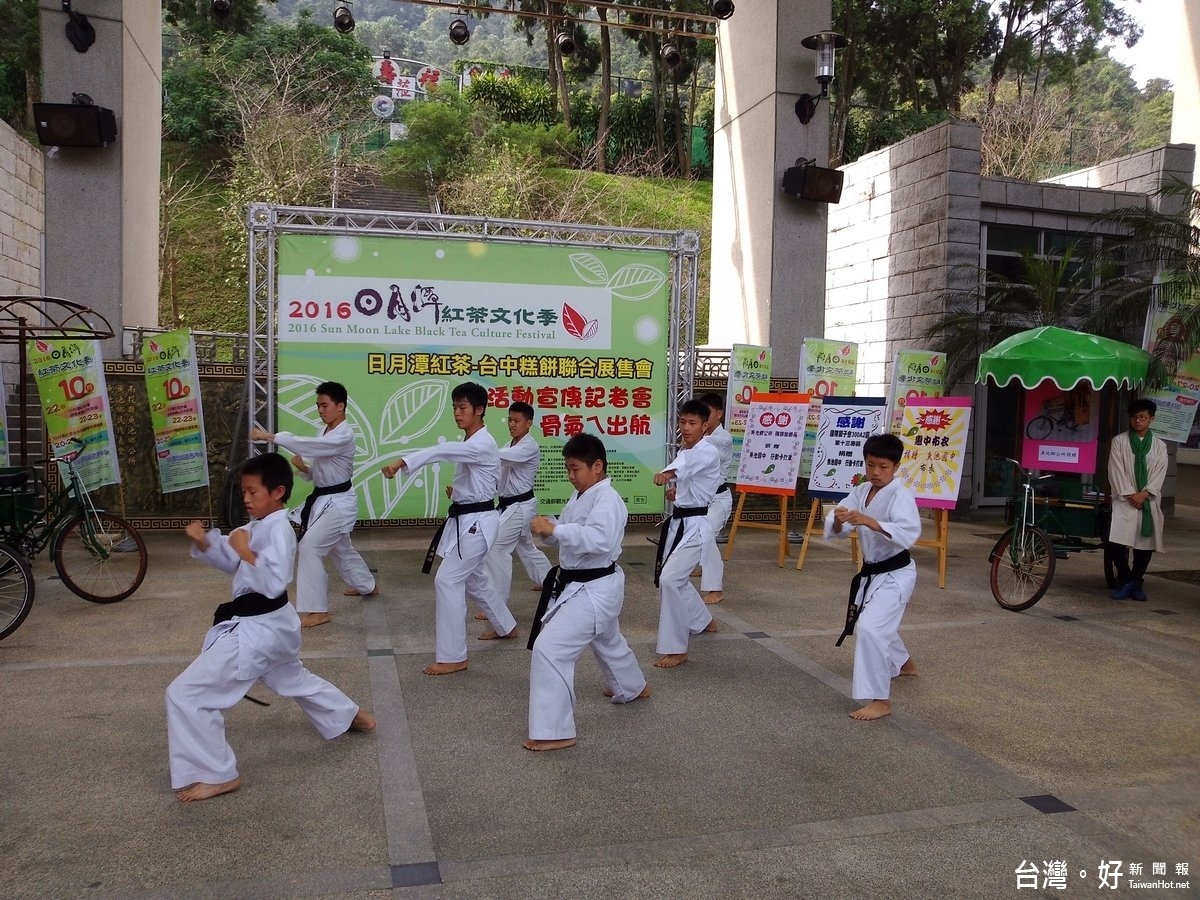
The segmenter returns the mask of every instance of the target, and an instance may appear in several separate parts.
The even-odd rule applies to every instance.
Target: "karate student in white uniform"
[[[903,444],[895,435],[883,434],[870,436],[863,445],[867,481],[859,485],[825,516],[825,537],[845,537],[856,528],[864,561],[863,570],[854,578],[850,602],[857,611],[857,621],[850,620],[854,613],[848,612],[846,636],[857,628],[852,683],[852,698],[871,702],[849,715],[856,720],[875,720],[891,713],[890,680],[899,675],[916,676],[916,668],[898,633],[899,625],[915,585],[917,569],[907,553],[921,535],[921,523],[914,497],[904,484],[893,479],[903,455]]]
[[[485,387],[469,381],[454,388],[451,399],[455,423],[465,433],[462,442],[444,442],[427,449],[406,452],[405,456],[382,467],[384,477],[393,478],[402,469],[411,474],[429,463],[455,462],[449,513],[429,549],[442,559],[435,577],[436,619],[435,663],[422,670],[428,675],[453,674],[467,669],[466,614],[468,596],[478,604],[498,638],[511,639],[518,636],[516,621],[503,598],[492,595],[488,589],[486,554],[496,539],[499,518],[494,503],[500,475],[500,460],[498,446],[483,423],[488,400]],[[428,557],[423,571],[428,572],[432,558]]]
[[[522,744],[528,750],[545,751],[562,749],[576,744],[574,674],[576,662],[585,647],[590,646],[608,684],[603,693],[619,704],[650,696],[651,691],[618,625],[624,594],[624,573],[617,565],[628,515],[624,502],[606,477],[606,451],[598,436],[577,433],[562,448],[568,477],[575,490],[558,519],[536,516],[531,526],[534,533],[559,548],[559,567],[553,571],[559,594],[546,593],[547,604],[540,631],[532,645],[528,738]]]
[[[347,390],[337,382],[324,382],[316,388],[316,407],[323,426],[315,437],[303,437],[284,431],[273,434],[259,428],[252,429],[252,440],[271,442],[293,454],[292,461],[302,479],[313,481],[315,489],[302,508],[293,511],[292,518],[303,527],[298,551],[296,606],[303,628],[330,623],[327,575],[323,559],[329,554],[348,588],[346,596],[374,596],[378,594],[375,578],[349,538],[357,517],[357,497],[351,485],[356,447],[354,430],[346,418]]]
[[[694,399],[684,402],[679,413],[681,448],[674,461],[653,479],[657,485],[667,485],[674,480],[674,506],[671,518],[665,522],[660,533],[656,579],[661,593],[657,651],[662,656],[653,664],[660,668],[674,668],[687,661],[689,634],[718,631],[718,627],[689,579],[711,534],[707,513],[723,477],[720,468],[720,456],[714,445],[701,439],[711,410],[703,402]]]
[[[169,758],[172,787],[182,802],[201,800],[237,790],[242,785],[233,751],[226,740],[222,711],[239,702],[258,679],[277,694],[295,699],[316,730],[327,740],[351,730],[370,731],[376,720],[333,685],[308,671],[300,662],[301,626],[296,612],[287,601],[286,588],[292,577],[297,542],[285,508],[294,480],[287,459],[270,452],[247,460],[241,471],[242,498],[252,521],[225,537],[217,530],[207,531],[198,519],[188,525],[185,532],[193,544],[190,555],[232,575],[232,601],[219,606],[199,656],[166,689]]]
[[[731,435],[723,428],[724,398],[717,392],[703,393],[698,399],[710,407],[710,415],[706,424],[704,440],[714,445],[720,456],[721,481],[707,515],[711,536],[703,548],[700,563],[702,571],[700,587],[705,604],[719,604],[723,599],[723,583],[724,563],[716,538],[729,519],[732,508],[732,492],[727,481],[733,456],[733,444]]]
[[[540,462],[540,448],[530,433],[535,410],[526,403],[516,402],[509,407],[507,421],[511,441],[499,449],[500,462],[499,497],[499,523],[496,540],[489,550],[486,559],[489,590],[501,602],[507,604],[510,597],[512,577],[512,557],[523,538],[529,539],[529,525],[537,511],[537,501],[534,495],[534,482]],[[543,581],[551,566],[544,553],[534,548],[540,559],[534,578]],[[499,637],[493,629],[479,636],[482,641]]]

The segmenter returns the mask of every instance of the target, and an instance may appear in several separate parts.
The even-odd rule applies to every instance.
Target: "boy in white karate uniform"
[[[510,597],[512,577],[512,557],[523,539],[529,539],[529,526],[537,510],[537,500],[534,494],[534,482],[540,463],[540,448],[530,433],[534,415],[533,407],[523,402],[516,402],[509,407],[507,421],[511,442],[500,448],[499,521],[497,536],[486,557],[489,591],[506,605]],[[533,547],[540,559],[531,575],[536,581],[543,581],[551,566],[544,553]],[[499,637],[493,629],[479,636],[482,641]]]
[[[329,554],[348,587],[346,596],[374,596],[379,593],[375,580],[364,560],[351,543],[350,535],[357,517],[357,497],[352,488],[353,463],[356,453],[355,433],[346,418],[348,395],[344,386],[335,382],[324,382],[316,388],[316,407],[323,426],[316,437],[302,437],[285,431],[272,434],[258,427],[252,430],[252,440],[271,442],[293,454],[292,461],[301,478],[313,481],[314,489],[300,509],[293,511],[292,518],[301,525],[296,584],[296,609],[300,613],[302,627],[312,627],[329,623],[328,582],[323,559]]]
[[[538,515],[531,523],[533,533],[558,546],[560,566],[550,571],[553,581],[545,588],[531,643],[529,736],[522,745],[532,751],[559,750],[576,744],[574,674],[576,661],[586,646],[590,646],[609,686],[602,692],[618,704],[650,696],[651,691],[618,625],[624,594],[624,573],[617,565],[628,515],[626,506],[606,476],[606,450],[597,436],[577,433],[562,448],[568,477],[575,490],[557,521]]]
[[[404,457],[382,467],[383,475],[391,480],[402,468],[410,475],[429,463],[455,462],[455,472],[450,492],[452,502],[448,514],[432,540],[423,571],[429,573],[435,553],[443,559],[435,576],[436,620],[435,662],[423,670],[426,675],[450,674],[467,670],[466,617],[468,595],[481,607],[496,636],[507,640],[518,636],[516,622],[507,605],[507,598],[496,597],[488,589],[486,555],[497,536],[498,518],[494,501],[499,481],[500,461],[498,446],[483,423],[488,400],[485,387],[469,381],[454,388],[451,399],[455,423],[465,433],[462,442],[444,442],[427,449],[406,452]]]
[[[863,444],[867,481],[859,485],[825,516],[825,537],[845,537],[856,528],[865,563],[852,582],[845,630],[838,643],[858,629],[853,666],[852,695],[855,700],[870,700],[867,705],[849,714],[856,720],[875,720],[891,713],[890,680],[898,675],[917,675],[916,668],[898,633],[899,625],[915,585],[916,569],[907,551],[921,537],[921,519],[912,493],[893,477],[903,456],[903,443],[892,434],[871,435]]]
[[[235,705],[259,679],[277,694],[295,699],[316,730],[327,740],[351,730],[370,731],[376,720],[333,685],[308,671],[300,662],[301,627],[297,613],[287,601],[286,588],[292,577],[297,542],[285,508],[294,480],[288,461],[272,452],[249,459],[241,469],[242,497],[252,521],[224,537],[216,528],[208,532],[198,519],[185,528],[193,546],[190,555],[232,575],[232,601],[219,606],[199,656],[165,691],[171,784],[181,802],[201,800],[237,790],[241,784],[233,751],[226,740],[222,711]]]
[[[653,664],[660,668],[674,668],[686,662],[689,635],[719,629],[689,578],[712,534],[706,513],[723,480],[718,449],[702,439],[710,410],[703,402],[694,399],[685,402],[680,408],[679,421],[681,448],[674,461],[653,479],[657,485],[667,485],[674,481],[673,497],[675,504],[670,518],[664,522],[660,533],[655,578],[661,593],[657,651],[662,656]]]
[[[704,602],[711,605],[723,601],[723,581],[724,563],[716,538],[729,519],[732,508],[732,492],[727,480],[733,456],[733,444],[731,435],[723,427],[724,399],[718,392],[703,393],[698,399],[710,407],[710,415],[706,423],[704,440],[714,445],[720,456],[721,481],[707,515],[711,535],[703,549],[700,564],[702,571],[700,589]]]

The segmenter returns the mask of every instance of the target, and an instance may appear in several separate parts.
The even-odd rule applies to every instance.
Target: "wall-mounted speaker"
[[[118,137],[113,110],[93,105],[71,104],[34,103],[33,108],[38,138],[42,145],[66,147],[106,147]]]
[[[782,188],[784,192],[797,198],[826,203],[839,203],[844,181],[844,173],[839,170],[820,167],[810,164],[795,166],[787,169],[783,175]]]

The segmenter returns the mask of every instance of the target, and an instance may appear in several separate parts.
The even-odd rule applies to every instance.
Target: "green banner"
[[[766,393],[770,391],[772,356],[771,347],[752,345],[734,344],[731,351],[727,390],[724,424],[732,439],[733,454],[729,470],[725,474],[726,481],[734,481],[737,477],[740,458],[744,442],[751,400],[755,393]]]
[[[350,393],[347,414],[359,437],[355,477],[361,519],[431,518],[444,512],[452,465],[384,479],[379,468],[409,450],[460,437],[449,407],[454,385],[473,380],[489,389],[489,408],[484,421],[499,444],[507,443],[506,408],[520,399],[535,408],[534,435],[544,451],[535,487],[546,512],[555,512],[571,494],[561,456],[561,446],[571,435],[585,431],[598,435],[607,447],[609,476],[633,513],[656,514],[664,510],[663,493],[651,480],[664,463],[664,449],[675,431],[667,378],[672,260],[668,251],[394,237],[283,235],[278,241],[278,428],[304,434],[316,431],[315,387],[324,380],[341,381]]]
[[[801,357],[798,376],[799,390],[810,395],[811,399],[806,425],[799,472],[799,478],[810,477],[814,450],[820,423],[821,398],[828,396],[852,397],[855,393],[858,355],[858,344],[825,339],[805,338],[802,343]]]
[[[145,338],[142,350],[148,400],[161,488],[164,494],[208,485],[209,479],[197,359],[190,330],[179,329]]]
[[[35,378],[50,443],[56,455],[69,449],[71,440],[82,440],[85,446],[74,466],[88,490],[104,485],[120,483],[119,466],[99,342],[94,340],[32,340],[28,341],[29,364]]]
[[[890,431],[894,434],[900,434],[904,419],[904,407],[911,402],[918,402],[923,398],[939,398],[945,394],[945,378],[946,358],[944,352],[908,349],[895,351],[888,403],[890,410]]]

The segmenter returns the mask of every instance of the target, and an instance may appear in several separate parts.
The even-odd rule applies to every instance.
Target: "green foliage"
[[[863,109],[851,109],[845,135],[845,154],[847,159],[856,159],[863,155],[888,146],[946,120],[950,115],[948,111],[940,109],[914,110],[910,106],[886,111]]]
[[[407,104],[400,113],[407,130],[406,138],[389,147],[382,165],[383,173],[424,180],[427,173],[439,183],[467,165],[475,146],[488,126],[483,115],[453,88],[439,88],[431,93],[431,100],[424,102]]]
[[[263,20],[264,14],[258,0],[231,0],[229,14],[224,20],[217,19],[211,13],[211,0],[163,0],[163,18],[166,23],[176,27],[192,41],[207,43],[221,35],[247,34]]]
[[[40,98],[40,35],[36,0],[6,0],[4,15],[4,27],[0,29],[0,117],[18,130],[33,124],[27,119],[30,100]]]
[[[472,79],[464,94],[469,101],[489,107],[502,121],[538,125],[549,125],[555,122],[554,99],[546,83],[531,82],[518,77],[498,78],[488,73]]]

